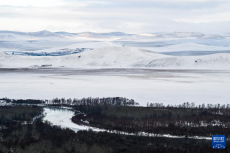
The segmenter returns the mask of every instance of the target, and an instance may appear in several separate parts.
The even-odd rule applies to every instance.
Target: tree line
[[[103,106],[105,107],[85,106],[76,106],[73,108],[77,111],[83,112],[84,114],[80,113],[76,113],[75,117],[72,117],[72,121],[78,124],[100,128],[107,130],[109,132],[113,131],[117,131],[117,133],[124,132],[137,134],[141,132],[144,132],[150,135],[157,135],[170,134],[170,135],[190,137],[195,136],[204,136],[211,137],[214,135],[219,135],[224,134],[229,140],[230,136],[230,108],[226,107],[166,107],[135,107],[129,106],[117,107]]]
[[[51,106],[49,105],[64,106],[77,106],[81,105],[90,106],[103,106],[107,105],[114,106],[138,106],[139,104],[132,99],[128,99],[123,97],[113,97],[99,98],[95,98],[89,97],[87,98],[78,99],[76,98],[73,99],[69,98],[68,99],[62,98],[55,98],[51,100],[44,100],[26,99],[10,99],[6,98],[0,99],[0,101],[3,101],[7,103],[18,104],[32,104],[36,105],[37,104],[41,104]]]

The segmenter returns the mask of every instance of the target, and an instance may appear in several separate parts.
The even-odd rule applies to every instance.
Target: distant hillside
[[[117,32],[103,33],[87,32],[75,33],[63,32],[65,31],[59,32],[52,32],[45,30],[44,31],[32,32],[27,32],[7,31],[0,31],[0,39],[2,35],[20,35],[38,37],[82,37],[97,38],[116,37],[124,37],[128,39],[155,38],[187,38],[191,37],[201,39],[223,39],[228,35],[206,34],[195,32],[183,32],[163,33],[154,33],[134,34],[130,34],[122,32]]]
[[[195,69],[230,69],[230,54],[217,54],[202,56],[182,56],[178,57],[172,56],[168,56],[146,50],[128,47],[122,47],[113,46],[109,47],[106,47],[89,50],[84,51],[77,54],[68,55],[64,56],[51,57],[45,56],[28,56],[10,55],[0,52],[0,67],[32,67],[35,65],[39,66],[44,65],[51,65],[54,67],[73,67],[84,68],[91,67],[100,68],[111,67],[116,68],[137,67],[144,68],[142,67],[155,68],[179,68],[188,69],[186,68]]]

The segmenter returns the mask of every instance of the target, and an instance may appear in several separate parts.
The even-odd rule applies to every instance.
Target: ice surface
[[[44,108],[44,113],[46,114],[43,120],[46,121],[44,120],[48,121],[54,125],[59,126],[63,128],[68,128],[74,130],[76,132],[80,130],[84,130],[93,129],[95,131],[105,131],[96,128],[92,128],[87,126],[79,125],[72,122],[71,119],[74,115],[74,111],[66,109],[54,108]]]
[[[210,70],[170,70],[134,69],[88,69],[83,70],[75,69],[60,69],[0,69],[0,97],[17,98],[27,99],[31,98],[36,99],[52,99],[56,97],[74,98],[97,97],[125,97],[131,99],[133,99],[141,105],[146,106],[147,102],[154,103],[161,103],[174,105],[177,104],[181,104],[185,102],[195,102],[196,105],[204,103],[207,104],[209,103],[214,104],[220,103],[221,104],[225,104],[229,103],[230,95],[229,96],[230,86],[230,71]]]

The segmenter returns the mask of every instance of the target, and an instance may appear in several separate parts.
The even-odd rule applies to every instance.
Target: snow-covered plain
[[[74,98],[95,97],[125,97],[131,99],[133,99],[141,105],[146,107],[147,103],[161,103],[173,105],[177,104],[181,104],[185,102],[195,102],[196,105],[204,103],[207,104],[209,103],[214,104],[220,103],[221,104],[225,104],[229,103],[230,95],[229,96],[230,86],[230,71],[218,70],[179,70],[141,69],[78,69],[56,68],[54,69],[49,68],[45,69],[0,69],[0,97],[30,99],[28,98],[39,99],[52,99],[56,97]]]

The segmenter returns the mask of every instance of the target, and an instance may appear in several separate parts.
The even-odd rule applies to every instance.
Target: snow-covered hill
[[[224,39],[226,37],[219,35],[205,35],[201,37],[198,38],[201,39]]]
[[[71,45],[61,47],[57,47],[46,49],[39,50],[33,51],[5,51],[6,54],[11,55],[15,55],[32,56],[62,56],[66,55],[75,54],[88,50],[97,49],[95,48],[112,47],[119,47],[123,46],[112,42],[85,42],[83,43],[79,43]]]
[[[145,67],[152,68],[167,68],[200,69],[230,69],[230,54],[218,54],[203,56],[195,56],[191,57],[189,56],[185,57],[185,56],[178,57],[168,56],[141,49],[128,47],[119,47],[114,46],[108,47],[99,48],[91,50],[87,50],[78,54],[69,55],[65,56],[50,57],[44,56],[41,57],[37,56],[28,56],[8,55],[4,53],[0,53],[0,67],[30,67],[35,65],[39,66],[44,65],[51,65],[54,67],[65,67],[88,68],[104,68],[109,67],[116,68],[137,67],[141,68]]]
[[[167,52],[184,51],[230,51],[230,46],[226,47],[221,46],[207,45],[192,43],[181,43],[179,44],[166,46],[164,47],[159,47],[152,48],[150,49],[151,48],[148,49],[153,50],[157,52]]]
[[[230,69],[230,54],[223,54],[219,53],[221,54],[217,54],[202,56],[195,56],[189,57],[191,56],[172,57],[168,57],[152,60],[149,64],[145,66],[147,67],[168,68],[182,68],[187,69],[185,68],[191,69],[189,68],[196,69]]]
[[[140,67],[163,68],[214,68],[229,69],[229,55],[230,47],[229,45],[230,39],[223,35],[209,35],[200,33],[192,32],[155,33],[129,34],[120,32],[102,33],[95,33],[89,32],[79,33],[57,32],[42,31],[38,32],[28,32],[0,31],[0,67],[28,67],[33,66],[38,67],[42,65],[52,65],[54,67],[58,67],[62,66],[67,67],[78,67],[82,68],[89,67]],[[198,52],[207,51],[215,51],[215,52],[204,54],[206,56],[196,56],[201,54],[195,54],[192,56],[185,57],[184,54],[179,55],[170,53],[176,52],[186,52],[186,51],[190,52],[194,51]],[[222,51],[223,55],[218,51]]]
[[[108,42],[88,42],[78,43],[66,46],[61,47],[57,47],[50,49],[45,49],[41,50],[33,51],[34,53],[45,52],[47,53],[52,52],[59,52],[63,50],[72,50],[82,48],[91,48],[89,49],[93,48],[92,49],[98,48],[109,47],[115,46],[113,47],[121,47],[121,45],[111,42],[107,41]]]
[[[122,39],[124,38],[128,40],[133,39],[139,39],[158,38],[188,38],[207,39],[222,39],[226,37],[227,35],[207,34],[200,33],[196,32],[179,32],[165,33],[167,32],[159,33],[152,33],[134,34],[130,34],[122,32],[99,33],[89,32],[74,33],[64,32],[52,32],[44,30],[45,31],[31,32],[27,32],[7,31],[0,31],[0,36],[3,35],[11,35],[37,37],[58,37],[62,38],[69,37],[77,37],[96,38],[102,38],[117,37]]]
[[[0,35],[4,35],[2,34],[8,35],[6,34],[11,35],[26,36],[41,37],[61,37],[61,35],[57,33],[52,32],[44,30],[45,31],[31,32],[25,32],[9,31],[0,31]]]
[[[133,34],[129,34],[121,32],[102,33],[87,32],[77,33],[61,32],[52,32],[45,30],[44,31],[32,32],[25,32],[9,31],[0,31],[0,36],[4,34],[5,35],[16,35],[25,36],[42,37],[63,37],[67,36],[74,37],[105,37],[118,37],[129,36]]]
[[[164,33],[149,33],[139,34],[125,35],[127,36],[120,39],[123,40],[131,40],[148,39],[219,39],[224,39],[227,35],[208,34],[206,34],[195,32],[178,32],[168,33],[162,32]]]
[[[82,33],[78,33],[75,35],[82,37],[94,37],[92,38],[96,37],[100,38],[103,37],[118,37],[129,36],[133,34],[127,34],[122,32],[118,32],[104,33],[98,33],[88,32],[84,32]]]

